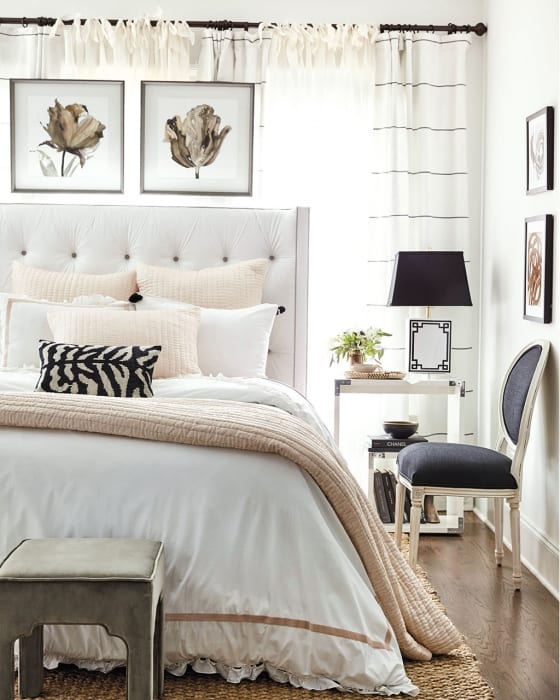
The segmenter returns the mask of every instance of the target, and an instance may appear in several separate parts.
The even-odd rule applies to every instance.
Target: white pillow
[[[207,308],[233,309],[253,306],[261,303],[265,275],[269,264],[267,259],[263,258],[206,268],[194,271],[182,270],[139,264],[136,271],[139,290],[142,295],[171,299]]]
[[[12,264],[12,290],[15,294],[24,295],[38,299],[56,302],[68,302],[81,295],[92,295],[99,294],[106,295],[118,300],[127,300],[136,290],[136,271],[131,271],[107,274],[97,274],[55,271],[31,267],[14,260]]]
[[[124,314],[115,311],[94,309],[71,309],[49,313],[47,317],[55,341],[65,343],[79,345],[115,345],[138,346],[161,345],[161,353],[159,359],[154,368],[154,378],[174,377],[192,374],[200,375],[197,359],[197,338],[200,314],[197,307],[182,310],[149,311]]]
[[[0,344],[0,367],[40,367],[38,344],[40,339],[53,340],[52,333],[46,316],[50,312],[71,308],[75,308],[75,304],[61,304],[2,293],[0,297],[0,327],[1,331]],[[119,311],[134,311],[134,306],[127,302],[119,302],[106,297],[81,297],[79,308],[108,308]]]
[[[207,376],[220,374],[231,377],[266,377],[266,367],[268,356],[269,340],[278,307],[273,304],[261,304],[241,309],[218,309],[200,308],[200,323],[197,342],[198,354],[198,364],[202,373]],[[189,309],[193,306],[176,301],[152,297],[145,297],[135,305],[138,311],[144,311],[175,308]]]

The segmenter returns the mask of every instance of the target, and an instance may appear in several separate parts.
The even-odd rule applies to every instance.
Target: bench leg
[[[20,638],[19,675],[19,690],[21,698],[36,697],[41,694],[43,682],[43,625],[37,625],[29,636]]]
[[[153,659],[154,655],[153,646],[153,636],[148,639],[135,639],[128,642],[127,679],[127,700],[153,700],[153,682],[154,676]]]
[[[154,693],[157,698],[163,698],[164,688],[164,674],[163,633],[163,598],[160,598],[157,605],[154,636],[153,647],[153,669],[154,673],[153,688]]]
[[[0,643],[0,700],[13,700],[14,678],[14,664],[13,641],[8,641],[2,640]]]

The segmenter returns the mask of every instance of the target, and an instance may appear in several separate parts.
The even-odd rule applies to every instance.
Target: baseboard
[[[521,537],[522,549],[521,562],[555,598],[560,600],[559,583],[558,579],[560,558],[558,546],[551,542],[548,536],[521,514]],[[494,532],[494,526],[493,521],[489,520],[486,513],[482,511],[475,505],[474,514]],[[504,544],[511,552],[511,542],[506,533],[507,525],[507,508],[504,508]],[[539,561],[539,568],[534,564]]]

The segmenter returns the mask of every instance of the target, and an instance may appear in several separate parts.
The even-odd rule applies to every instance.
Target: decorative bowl
[[[385,432],[395,439],[405,439],[410,437],[417,431],[419,423],[416,421],[384,421],[383,428]]]

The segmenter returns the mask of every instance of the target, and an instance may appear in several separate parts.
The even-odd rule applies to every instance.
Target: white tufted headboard
[[[285,313],[277,316],[272,334],[267,369],[268,376],[294,386],[304,394],[306,386],[308,247],[309,210],[305,208],[289,209],[263,209],[97,205],[0,204],[0,291],[10,291],[11,262],[17,260],[35,267],[63,271],[106,273],[133,269],[138,262],[189,270],[237,262],[248,259],[267,257],[270,262],[265,282],[263,300],[286,307]]]

